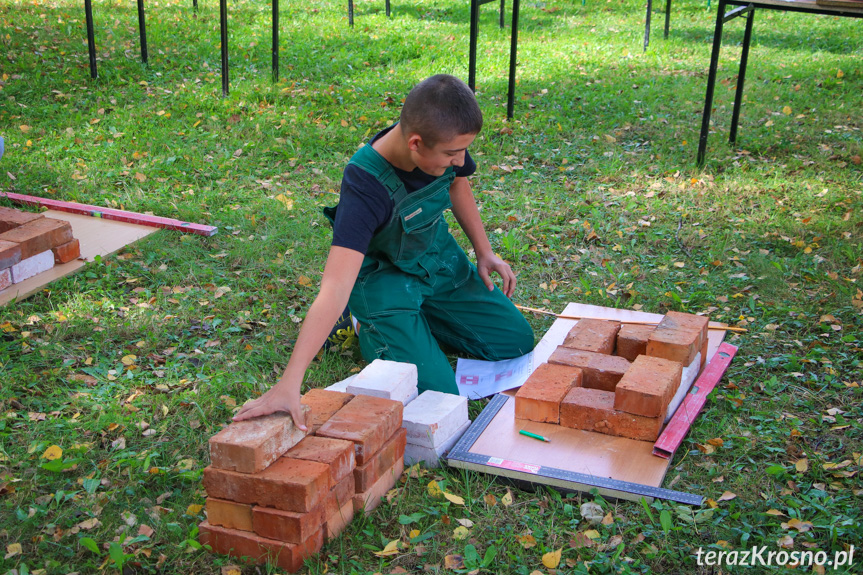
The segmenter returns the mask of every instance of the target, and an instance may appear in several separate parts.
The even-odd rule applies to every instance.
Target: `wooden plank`
[[[56,265],[50,270],[0,291],[0,306],[9,302],[23,299],[37,292],[49,283],[84,268],[86,261],[91,261],[97,256],[105,257],[138,240],[158,230],[153,227],[100,219],[82,215],[49,210],[42,213],[47,217],[69,221],[72,227],[73,236],[80,241],[81,258],[61,265]]]
[[[5,197],[13,201],[29,205],[40,206],[59,211],[75,214],[80,214],[110,220],[179,231],[206,236],[213,236],[217,231],[217,227],[187,222],[170,218],[163,217],[72,202],[67,202],[14,193],[0,193],[0,197]]]

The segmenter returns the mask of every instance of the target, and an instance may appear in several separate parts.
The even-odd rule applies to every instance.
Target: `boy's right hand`
[[[232,421],[241,421],[278,412],[286,412],[290,413],[296,426],[303,431],[307,430],[301,406],[299,390],[284,384],[280,381],[262,396],[243,405],[234,417]]]

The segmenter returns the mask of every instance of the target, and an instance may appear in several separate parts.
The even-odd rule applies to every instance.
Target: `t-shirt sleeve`
[[[467,177],[475,173],[477,166],[475,162],[466,149],[465,154],[465,160],[463,166],[454,169],[455,177]]]
[[[365,254],[373,236],[391,217],[393,206],[387,190],[370,174],[354,165],[348,165],[344,171],[341,187],[340,198],[333,227],[333,246],[345,247]]]

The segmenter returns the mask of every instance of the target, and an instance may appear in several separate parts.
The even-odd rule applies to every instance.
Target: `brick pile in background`
[[[358,512],[370,512],[396,483],[403,471],[405,434],[402,424],[403,403],[387,399],[317,389],[302,396],[309,435],[297,429],[289,415],[278,414],[231,424],[210,439],[211,465],[204,470],[203,482],[207,495],[207,520],[200,524],[200,540],[218,553],[247,558],[260,562],[269,561],[289,571],[299,571],[305,558],[319,551],[325,541],[338,536]]]
[[[78,240],[73,237],[71,226],[67,221],[46,217],[41,214],[26,212],[0,206],[0,291],[48,270],[56,264],[66,263],[80,257],[80,248]]]
[[[708,317],[669,311],[657,326],[626,324],[611,320],[581,319],[549,358],[548,363],[539,366],[515,395],[515,415],[519,418],[636,439],[652,441],[657,438],[662,428],[670,403],[682,381],[684,369],[704,366],[708,343]]]

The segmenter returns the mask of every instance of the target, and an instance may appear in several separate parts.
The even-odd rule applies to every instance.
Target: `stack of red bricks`
[[[661,431],[669,405],[681,383],[683,370],[688,367],[701,367],[706,356],[708,343],[707,332],[710,318],[670,311],[658,325],[623,324],[609,320],[581,319],[545,364],[539,366],[515,395],[515,414],[520,418],[641,440],[655,441]]]
[[[303,432],[294,426],[290,416],[278,414],[231,424],[210,439],[211,465],[204,470],[203,482],[207,493],[207,520],[200,524],[200,540],[218,553],[260,562],[269,561],[291,572],[299,570],[306,558],[319,551],[324,542],[340,534],[357,512],[371,512],[402,474],[406,432],[402,427],[402,402],[380,398],[316,389],[303,396],[308,432]]]
[[[0,291],[52,268],[56,264],[66,263],[80,256],[80,248],[78,240],[73,237],[71,226],[67,221],[46,217],[41,214],[26,212],[0,206]]]

